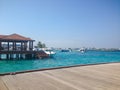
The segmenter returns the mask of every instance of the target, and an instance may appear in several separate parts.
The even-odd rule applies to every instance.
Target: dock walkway
[[[105,64],[95,65],[85,66],[75,67],[60,69],[51,70],[41,71],[26,73],[18,74],[14,75],[10,75],[0,76],[0,90],[120,90],[120,63],[114,63],[110,64]]]

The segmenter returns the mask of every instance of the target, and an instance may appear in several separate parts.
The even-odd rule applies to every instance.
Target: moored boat
[[[52,57],[57,53],[52,50],[45,50],[43,51],[51,57]]]
[[[81,48],[78,50],[76,50],[82,53],[86,52],[85,51],[85,48]]]
[[[71,52],[73,50],[71,49],[62,49],[61,52]]]

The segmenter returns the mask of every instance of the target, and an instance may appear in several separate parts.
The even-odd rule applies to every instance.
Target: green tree
[[[47,46],[43,43],[42,43],[39,41],[37,45],[38,48],[45,48]]]
[[[42,47],[42,48],[46,48],[46,46],[43,42]]]
[[[42,48],[42,43],[39,41],[37,45],[38,48]]]

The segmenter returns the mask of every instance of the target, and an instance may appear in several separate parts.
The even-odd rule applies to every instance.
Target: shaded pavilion
[[[43,53],[37,51],[33,51],[33,42],[36,40],[33,40],[30,38],[22,36],[18,34],[13,34],[9,35],[0,35],[0,59],[2,59],[2,57],[3,53],[6,58],[4,59],[15,59],[13,58],[17,59],[21,59],[23,58],[25,59],[32,58],[30,59],[35,58],[35,56],[39,54],[40,57],[40,54],[44,56]]]
[[[33,50],[33,42],[36,40],[31,40],[33,39],[29,38],[16,34],[13,34],[9,35],[0,35],[0,51],[19,51],[17,50],[22,51],[28,51]]]

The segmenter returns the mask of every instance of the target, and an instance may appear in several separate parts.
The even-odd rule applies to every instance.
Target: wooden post
[[[31,48],[33,51],[33,41],[31,42],[32,44]]]
[[[27,42],[25,42],[24,44],[25,52],[27,49]]]
[[[23,49],[23,43],[21,41],[21,52]]]
[[[9,54],[7,54],[7,60],[9,60]]]
[[[23,51],[25,51],[25,42],[23,42]]]
[[[33,50],[33,41],[29,41],[29,50]]]
[[[13,59],[13,54],[10,54],[10,59]]]
[[[12,51],[14,51],[14,42],[12,42]],[[10,56],[11,56],[11,55],[10,54]]]
[[[2,49],[1,40],[0,43],[0,52]]]
[[[9,50],[9,41],[8,43],[8,52]]]
[[[0,55],[0,61],[1,59],[1,53]]]
[[[15,47],[15,52],[16,50],[16,42],[14,43]]]
[[[31,45],[31,42],[29,40],[29,50],[32,50],[30,49]]]
[[[23,59],[23,55],[21,53],[20,55],[20,59]]]
[[[23,43],[24,49],[25,52],[26,50],[26,43],[25,45],[26,42]]]
[[[19,54],[16,54],[16,59],[19,59]]]
[[[15,50],[16,46],[14,41],[13,44],[13,50]]]

